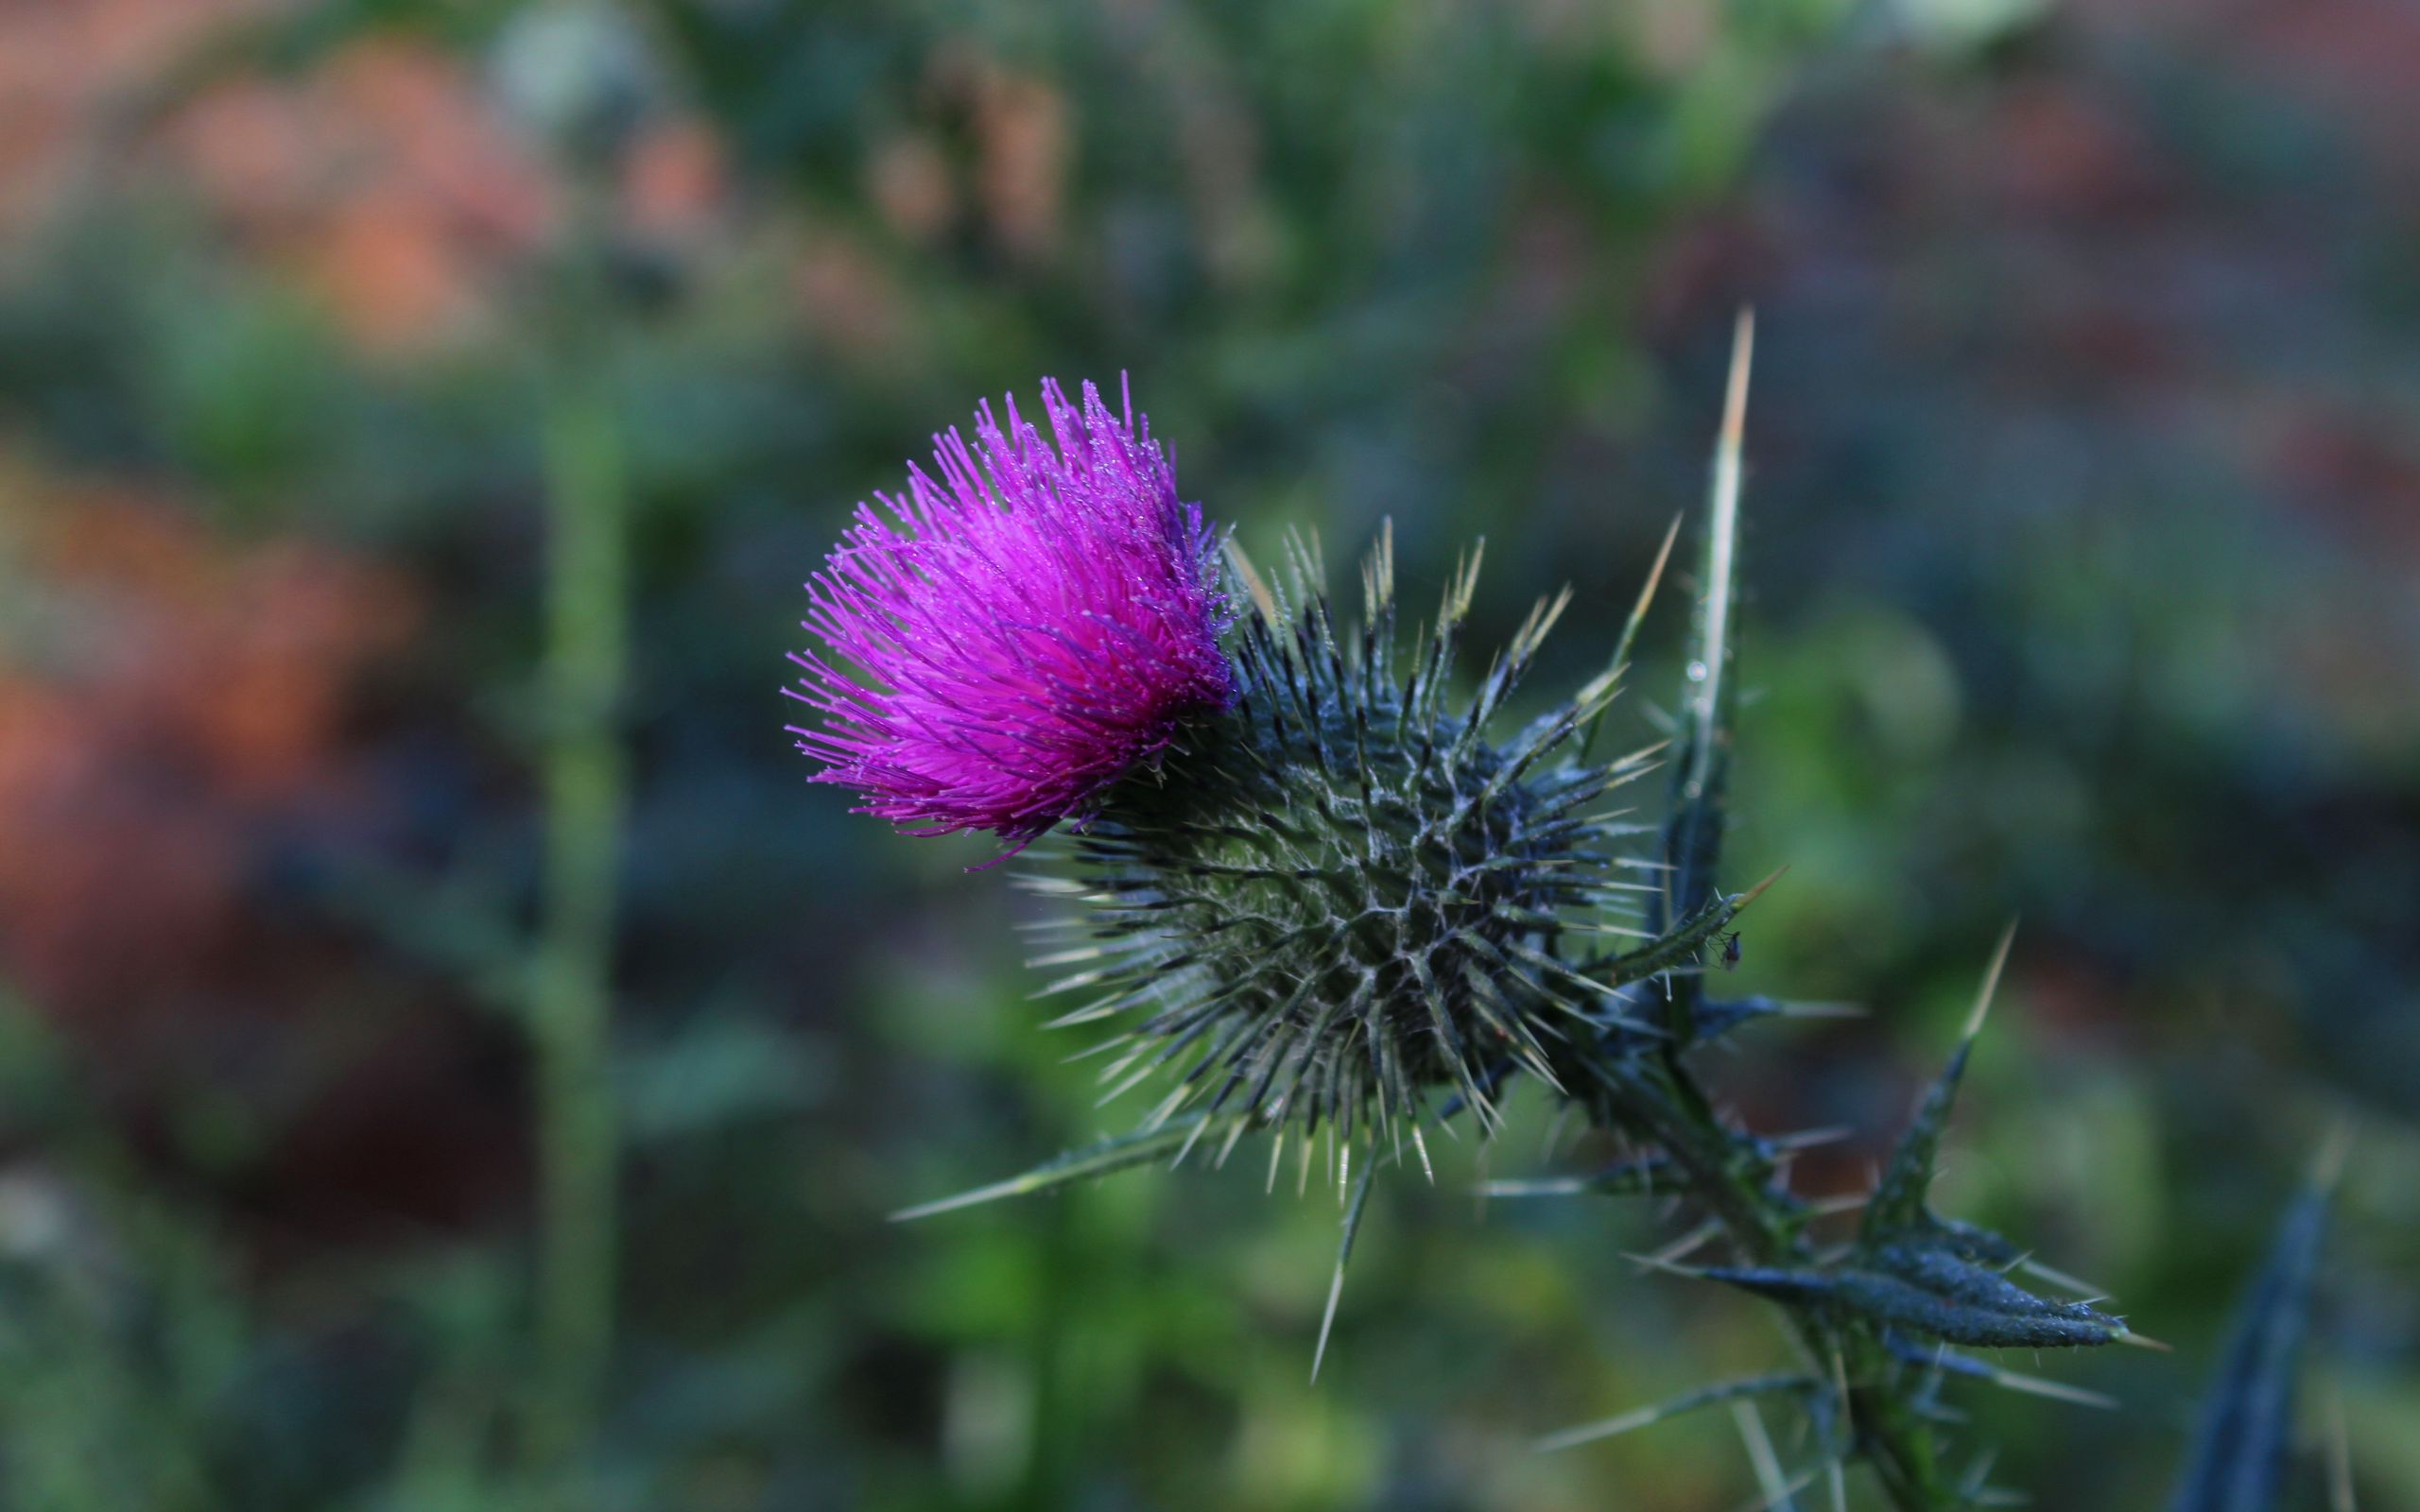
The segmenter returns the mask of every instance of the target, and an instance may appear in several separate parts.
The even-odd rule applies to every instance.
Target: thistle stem
[[[1699,1084],[1682,1054],[1698,1030],[1701,978],[1685,970],[1779,873],[1743,894],[1725,899],[1715,886],[1724,831],[1736,699],[1735,628],[1745,419],[1754,333],[1754,316],[1743,308],[1736,323],[1724,407],[1712,461],[1697,610],[1692,629],[1676,746],[1672,814],[1665,830],[1666,889],[1651,920],[1657,938],[1641,949],[1599,962],[1616,983],[1663,974],[1671,1038],[1649,1053],[1605,1047],[1589,1067],[1607,1095],[1589,1098],[1589,1115],[1598,1125],[1649,1141],[1660,1146],[1742,1259],[1758,1267],[1807,1263],[1806,1209],[1775,1176],[1769,1150],[1728,1125]],[[1808,1306],[1785,1310],[1814,1378],[1838,1381],[1845,1421],[1828,1448],[1867,1461],[1897,1512],[1941,1512],[1959,1503],[1940,1479],[1930,1436],[1911,1404],[1892,1391],[1893,1363],[1875,1332]]]
[[[626,664],[625,467],[614,390],[596,353],[565,352],[557,361],[543,423],[548,543],[543,678],[548,720],[542,772],[545,831],[543,916],[533,971],[530,1027],[537,1062],[539,1201],[536,1314],[539,1374],[529,1445],[541,1466],[561,1468],[576,1455],[593,1428],[613,1335],[618,1131],[610,1076],[611,980],[617,865],[627,796],[626,762],[614,724]]]
[[[1770,1168],[1724,1122],[1677,1054],[1648,1060],[1614,1056],[1600,1057],[1598,1074],[1612,1095],[1591,1103],[1590,1117],[1598,1125],[1654,1141],[1686,1176],[1689,1194],[1703,1204],[1737,1251],[1752,1264],[1775,1266],[1802,1257],[1805,1207],[1772,1178]],[[1941,1512],[1959,1503],[1941,1481],[1929,1435],[1910,1406],[1884,1388],[1890,1363],[1874,1338],[1805,1309],[1784,1310],[1806,1356],[1810,1374],[1831,1375],[1835,1360],[1846,1385],[1853,1438],[1897,1512]]]

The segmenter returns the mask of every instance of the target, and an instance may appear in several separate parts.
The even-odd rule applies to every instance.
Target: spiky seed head
[[[1091,994],[1069,1020],[1125,1018],[1128,1027],[1107,1076],[1117,1089],[1173,1072],[1162,1116],[1189,1105],[1296,1126],[1339,1125],[1347,1133],[1423,1113],[1441,1093],[1493,1120],[1493,1088],[1514,1067],[1553,1081],[1570,1041],[1600,1032],[1604,989],[1564,965],[1566,937],[1623,907],[1612,879],[1618,826],[1594,810],[1636,763],[1588,765],[1568,760],[1569,738],[1600,710],[1610,677],[1501,741],[1492,729],[1563,604],[1542,605],[1464,702],[1449,702],[1449,685],[1478,565],[1475,557],[1450,581],[1435,627],[1399,667],[1390,544],[1383,537],[1363,576],[1366,615],[1349,633],[1335,624],[1312,550],[1297,545],[1281,593],[1237,556],[1238,598],[1254,606],[1236,637],[1236,699],[1219,717],[1188,729],[1155,769],[1134,772],[1105,794],[1098,816],[1069,840],[1099,944],[1061,957],[1085,963],[1055,989]]]

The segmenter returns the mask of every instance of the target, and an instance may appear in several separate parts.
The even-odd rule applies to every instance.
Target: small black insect
[[[1741,937],[1736,931],[1720,936],[1720,963],[1726,971],[1734,970],[1738,966],[1742,956]]]

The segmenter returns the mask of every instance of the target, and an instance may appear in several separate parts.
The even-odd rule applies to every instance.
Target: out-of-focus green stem
[[[615,1274],[618,1135],[610,1068],[612,974],[617,867],[626,801],[626,762],[616,725],[626,663],[625,471],[620,422],[610,370],[591,342],[572,341],[558,352],[549,380],[543,436],[548,538],[544,685],[547,729],[544,750],[544,890],[529,1022],[538,1063],[539,1246],[535,1304],[540,1372],[530,1444],[540,1465],[560,1466],[576,1454],[594,1424],[612,1343]]]

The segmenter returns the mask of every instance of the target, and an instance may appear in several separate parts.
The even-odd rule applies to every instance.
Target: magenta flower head
[[[1219,641],[1230,619],[1219,582],[1215,541],[1197,506],[1178,499],[1172,467],[1126,397],[1123,417],[1110,413],[1094,385],[1083,385],[1080,408],[1048,380],[1041,389],[1048,440],[1008,402],[1005,428],[980,404],[973,448],[954,430],[934,439],[938,479],[911,464],[906,495],[863,506],[824,568],[809,580],[809,628],[834,654],[795,656],[806,675],[790,694],[826,716],[821,729],[793,729],[800,749],[825,765],[814,779],[857,789],[868,811],[922,835],[985,829],[1020,848],[1063,818],[1083,815],[1117,778],[1166,748],[1185,718],[1233,705],[1235,678]]]

